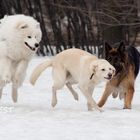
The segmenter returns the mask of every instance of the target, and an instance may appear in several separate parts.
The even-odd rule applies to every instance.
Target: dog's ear
[[[9,17],[7,16],[9,15],[6,15],[0,20],[4,20]]]
[[[106,59],[107,57],[109,52],[112,48],[111,45],[106,42],[104,44],[105,48],[104,49],[105,53],[104,51],[105,57]]]
[[[108,52],[112,49],[111,45],[106,42],[104,43],[105,49],[105,51]]]
[[[36,26],[37,29],[40,28],[40,23],[37,23]]]
[[[90,79],[92,79],[92,76],[93,78],[96,72],[96,70],[98,66],[96,62],[97,61],[93,62],[90,64],[90,69],[89,67],[90,71]]]
[[[8,19],[8,15],[6,15],[1,19],[0,20],[0,24],[2,24],[4,20],[6,20],[7,17]]]
[[[122,42],[120,42],[120,44],[118,48],[119,53],[120,52],[124,52],[125,50],[125,44],[122,40]]]
[[[22,22],[18,22],[16,25],[16,28],[19,29],[23,29],[28,28],[28,27],[27,23]]]
[[[7,18],[8,16],[9,15],[4,15],[3,19]]]

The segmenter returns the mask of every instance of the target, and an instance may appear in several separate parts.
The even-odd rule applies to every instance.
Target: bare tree
[[[107,1],[101,0],[1,0],[0,5],[0,11],[1,11],[0,15],[1,19],[6,13],[8,15],[21,13],[35,17],[40,23],[43,34],[43,36],[40,49],[37,53],[45,56],[49,54],[53,55],[56,53],[60,52],[64,49],[75,47],[80,48],[89,52],[94,53],[98,53],[98,55],[102,57],[103,51],[103,44],[105,40],[112,44],[124,40],[128,44],[135,44],[138,35],[140,30],[140,0],[105,0]]]

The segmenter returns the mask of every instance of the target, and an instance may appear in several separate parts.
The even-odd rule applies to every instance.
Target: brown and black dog
[[[139,72],[140,64],[140,54],[135,47],[130,46],[128,47],[125,46],[124,42],[121,42],[121,43],[111,46],[107,43],[105,43],[105,59],[109,61],[115,68],[116,69],[116,73],[115,77],[106,84],[106,87],[104,92],[98,104],[101,108],[105,103],[107,99],[110,94],[115,98],[119,95],[120,100],[121,99],[124,98],[124,109],[131,109],[131,104],[133,97],[134,92],[134,88],[135,80]]]

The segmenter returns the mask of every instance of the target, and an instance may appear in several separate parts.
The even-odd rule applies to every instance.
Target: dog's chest
[[[17,48],[15,49],[7,50],[9,51],[8,56],[9,58],[15,61],[19,61],[23,59],[27,59],[26,60],[31,58],[32,56],[32,54],[27,51],[23,49],[18,48],[17,50]]]
[[[116,92],[125,92],[125,88],[123,86],[119,85],[118,87],[112,87],[113,91]]]

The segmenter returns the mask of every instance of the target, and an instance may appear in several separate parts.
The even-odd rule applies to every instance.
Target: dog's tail
[[[36,67],[31,75],[30,79],[30,83],[33,85],[34,85],[36,81],[42,72],[47,68],[51,66],[52,66],[52,60],[48,60],[42,63]]]
[[[140,54],[136,48],[132,46],[128,48],[128,54],[130,58],[130,63],[131,61],[134,65],[135,67],[134,75],[135,73],[135,78],[136,78],[139,72],[140,68]]]

